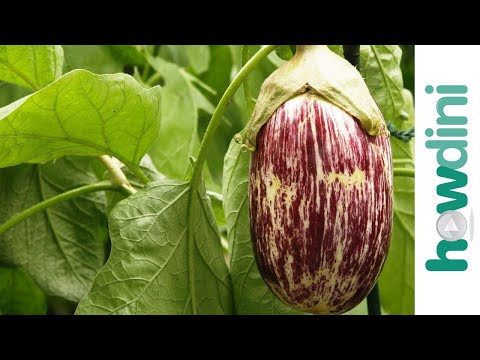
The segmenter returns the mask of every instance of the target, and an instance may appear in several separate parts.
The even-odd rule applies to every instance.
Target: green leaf
[[[191,86],[186,78],[184,71],[176,65],[159,58],[146,57],[152,67],[163,77],[164,83],[161,102],[162,106],[162,128],[149,153],[154,163],[159,170],[169,178],[174,178],[179,180],[184,179],[191,167],[189,157],[196,155],[199,145],[199,141],[197,131],[197,123],[198,117],[195,96]]]
[[[338,55],[342,57],[344,57],[343,50],[343,46],[341,45],[328,45],[329,49]]]
[[[277,69],[277,65],[270,61],[272,55],[270,54],[265,61],[262,61],[256,69],[249,75],[249,79],[251,87],[252,95],[255,98],[257,98],[260,91],[260,88],[267,77],[271,75],[271,73]],[[242,51],[241,46],[232,46],[232,50],[234,55],[235,72],[238,72],[241,68],[241,55]],[[255,54],[262,46],[256,45],[249,46],[250,50],[250,54]],[[245,119],[245,123],[246,121],[249,119]],[[244,93],[242,92],[236,92],[239,93]]]
[[[104,262],[107,231],[104,209],[105,198],[102,193],[92,193],[54,206],[29,218],[0,236],[0,262],[24,269],[47,295],[59,296],[74,301],[79,301],[89,289],[94,277]],[[67,157],[42,165],[21,165],[0,170],[0,224],[14,215],[35,204],[69,190],[97,181],[95,174],[91,171],[89,158]]]
[[[278,47],[277,48],[275,51],[278,57],[279,57],[283,60],[287,61],[291,59],[292,58],[294,54],[290,45],[282,45]]]
[[[398,122],[402,117],[402,111],[404,107],[403,88],[403,82],[400,64],[402,52],[400,47],[396,45],[369,45],[367,46],[361,46],[360,59],[360,71],[373,97],[380,109],[386,122],[393,121],[396,126]]]
[[[242,119],[238,111],[238,107],[233,101],[228,107],[220,124],[217,130],[215,138],[209,146],[207,158],[207,170],[204,174],[208,189],[221,192],[221,185],[223,173],[223,167],[224,157],[228,149],[230,139],[243,128],[242,123]],[[225,91],[230,83],[233,63],[232,51],[228,45],[215,45],[210,47],[210,51],[211,55],[208,70],[201,75],[202,81],[215,90],[215,94],[210,94],[209,98],[213,104],[218,104]],[[201,112],[199,115],[199,127],[198,131],[201,139],[202,138],[214,111],[210,113]]]
[[[216,95],[212,103],[218,103],[221,97],[227,88],[231,81],[232,61],[232,53],[230,47],[226,45],[210,45],[210,61],[207,72],[202,73],[199,77],[203,82],[216,91]]]
[[[173,63],[180,67],[185,68],[189,66],[189,61],[188,56],[186,52],[185,46],[173,45],[162,45],[159,50],[158,55],[156,55],[160,57],[168,62]]]
[[[201,111],[205,112],[210,118],[211,116],[215,110],[214,106],[211,103],[203,93],[195,86],[190,82],[189,84],[190,84],[195,103],[198,110]]]
[[[203,185],[195,193],[191,194],[190,183],[166,179],[150,183],[142,190],[117,204],[110,216],[110,235],[112,243],[112,251],[107,263],[97,276],[90,292],[80,303],[76,314],[216,314],[231,313],[231,286],[229,273],[223,257],[219,236],[212,209]]]
[[[368,310],[367,299],[365,298],[361,303],[351,310],[343,314],[344,315],[368,315]]]
[[[414,314],[414,178],[394,177],[394,214],[392,238],[388,256],[379,280],[379,284],[382,307],[390,314]]]
[[[402,59],[401,66],[404,82],[404,86],[414,94],[414,84],[415,62],[415,45],[400,45],[402,52]]]
[[[278,56],[276,52],[271,52],[267,57],[267,58],[271,64],[272,64],[277,68],[278,68],[285,64],[287,61],[284,60]]]
[[[139,45],[106,45],[112,54],[114,59],[121,64],[126,65],[131,65],[140,66],[145,64],[146,60],[141,48],[145,46]]]
[[[223,189],[224,208],[227,221],[227,228],[229,245],[231,256],[231,272],[233,287],[235,310],[237,314],[301,314],[281,302],[267,287],[260,275],[255,260],[250,236],[249,217],[248,188],[250,154],[241,151],[241,146],[233,140],[225,158],[224,170]]]
[[[32,90],[29,90],[20,86],[8,83],[4,83],[0,82],[0,107],[5,106],[21,98],[30,94]]]
[[[218,226],[221,227],[226,225],[226,220],[223,207],[223,196],[220,194],[210,191],[208,191],[207,194],[209,196]]]
[[[252,71],[248,78],[253,99],[254,98],[258,97],[261,86],[265,80],[278,66],[282,65],[285,61],[280,59],[273,51],[256,69]],[[246,106],[246,103],[243,91],[237,91],[234,97],[234,103],[227,110],[228,115],[232,122],[236,124],[238,123],[242,130],[248,122],[249,116]],[[235,75],[241,68],[242,64],[242,46],[231,46],[231,50],[233,55],[234,65],[234,71]],[[260,48],[260,46],[254,45],[250,47],[250,54],[256,53]],[[276,56],[276,61],[271,59]],[[232,137],[232,136],[228,137],[228,142]],[[232,110],[229,113],[228,110]]]
[[[166,61],[173,63],[182,68],[185,68],[197,75],[200,75],[209,69],[209,64],[212,57],[210,51],[210,47],[207,45],[165,45],[160,48],[159,56]]]
[[[207,96],[215,96],[217,92],[195,76],[187,72],[181,71],[188,81],[198,113],[198,124],[197,133],[200,139],[202,138],[215,109]],[[221,177],[222,165],[220,168],[208,167],[204,169],[204,178],[207,188],[214,191],[221,192]],[[209,164],[218,159],[223,155],[216,152],[216,144],[223,139],[223,135],[222,131],[224,127],[220,126],[217,130],[217,135],[214,140],[210,145],[208,158]],[[223,157],[220,162],[223,166]]]
[[[402,129],[407,129],[414,126],[415,122],[414,99],[411,91],[405,88],[404,87],[402,94],[403,94],[404,102],[404,106],[403,110],[406,115],[406,119],[403,120],[395,125],[399,128]]]
[[[395,167],[401,167],[414,168],[414,146],[415,142],[413,140],[407,143],[405,143],[395,138],[391,138],[392,153]],[[405,101],[403,111],[408,114],[408,121],[401,121],[396,125],[398,129],[403,130],[409,129],[414,126],[415,120],[413,97],[410,91],[406,89],[403,89],[403,94]]]
[[[18,269],[12,268],[6,268],[0,267],[0,314],[9,315],[41,315],[46,314],[47,310],[46,298],[44,294],[26,273]]]
[[[65,73],[77,69],[84,69],[99,74],[109,74],[118,73],[123,71],[124,63],[115,58],[114,54],[109,47],[102,45],[63,45],[65,56]]]
[[[95,156],[110,153],[128,166],[137,165],[156,137],[160,123],[160,88],[156,87],[148,90],[142,87],[130,76],[124,74],[98,75],[82,70],[74,70],[43,89],[0,109],[0,167],[11,166],[26,162],[31,163],[40,163],[67,155]]]
[[[49,84],[61,76],[64,57],[62,47],[53,45],[0,45],[0,80],[22,86],[30,89],[37,90]]]
[[[185,45],[185,49],[188,57],[190,65],[196,74],[201,74],[207,70],[209,66],[210,58],[210,50],[208,45]]]
[[[414,314],[414,308],[414,208],[414,178],[406,177],[394,177],[394,212],[392,238],[388,256],[379,280],[380,293],[382,306],[389,314]],[[414,140],[406,144],[395,138],[391,138],[392,151],[394,163],[394,167],[405,168],[414,168]],[[404,109],[409,115],[409,120],[400,125],[401,130],[414,125],[414,110],[412,94],[404,88],[405,105]]]

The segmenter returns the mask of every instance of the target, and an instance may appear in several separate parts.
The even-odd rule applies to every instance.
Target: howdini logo
[[[468,121],[467,116],[461,116],[457,114],[464,114],[464,107],[468,102],[467,96],[468,88],[463,85],[441,85],[436,87],[436,93],[442,96],[437,102],[437,112],[439,116],[436,123],[439,127],[435,131],[429,127],[425,132],[427,137],[431,137],[435,134],[437,138],[426,141],[425,146],[429,149],[437,149],[436,158],[438,165],[436,173],[440,179],[440,183],[437,187],[436,192],[444,201],[436,205],[436,210],[439,215],[436,225],[437,231],[441,239],[437,244],[436,251],[438,258],[427,260],[425,266],[428,271],[465,271],[468,266],[467,261],[456,255],[457,259],[447,258],[450,251],[463,252],[468,248],[468,242],[464,239],[467,229],[467,220],[459,211],[467,206],[469,197],[465,193],[465,188],[468,183],[468,175],[462,171],[468,160],[467,143],[468,132],[466,128]],[[434,93],[434,87],[428,84],[424,90],[428,94]],[[456,115],[446,115],[447,105],[449,114]],[[473,221],[472,215],[470,221]]]

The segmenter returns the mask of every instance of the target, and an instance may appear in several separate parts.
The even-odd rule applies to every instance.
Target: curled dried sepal
[[[377,105],[371,95],[360,73],[347,61],[334,53],[325,45],[298,45],[297,50],[293,58],[270,75],[263,84],[252,115],[245,129],[234,137],[236,141],[243,144],[246,149],[254,152],[256,145],[256,139],[258,132],[280,105],[297,95],[305,93],[312,93],[337,106],[356,118],[367,133],[374,136],[388,133],[384,119]]]

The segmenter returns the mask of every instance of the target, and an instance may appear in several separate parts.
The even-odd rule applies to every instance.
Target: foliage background
[[[64,46],[63,74],[78,68],[100,74],[127,72],[146,88],[156,85],[162,86],[161,110],[162,114],[161,127],[157,138],[141,164],[151,177],[183,180],[191,169],[190,157],[195,157],[209,121],[216,105],[232,79],[242,66],[242,47],[223,45],[174,46],[170,45],[138,46]],[[108,215],[118,198],[99,193],[56,206],[49,212],[35,216],[0,237],[0,314],[68,314],[74,312],[79,301],[86,296],[96,276],[108,257],[111,245],[108,233]],[[224,256],[231,269],[235,313],[294,313],[273,297],[260,278],[253,262],[248,229],[248,210],[245,206],[248,155],[241,153],[231,139],[248,121],[244,95],[240,88],[228,107],[214,143],[209,150],[204,176],[224,249]],[[104,169],[95,158],[67,157],[41,165],[22,165],[0,169],[0,224],[22,209],[64,190],[104,178]],[[413,94],[414,76],[414,47],[410,45],[396,46],[362,46],[360,70],[385,117],[402,130],[414,126]],[[390,252],[379,282],[383,314],[414,314],[414,204],[414,178],[396,177],[395,182],[394,232]],[[267,76],[285,61],[273,52],[249,77],[253,98],[257,97],[261,84]],[[0,65],[0,107],[32,93],[32,89],[12,83],[3,73]],[[413,142],[406,144],[392,138],[395,167],[415,167]],[[62,254],[53,245],[73,241],[75,247]],[[350,314],[367,314],[365,300]],[[342,56],[341,46],[332,45],[331,49]],[[38,260],[47,258],[57,270]],[[79,245],[89,247],[87,252],[77,252]],[[251,54],[258,50],[260,46],[249,46]],[[78,281],[72,282],[72,271]]]

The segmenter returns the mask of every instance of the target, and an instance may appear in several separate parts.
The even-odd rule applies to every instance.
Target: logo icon
[[[448,241],[455,241],[461,239],[465,234],[467,230],[467,222],[465,218],[462,214],[457,211],[447,211],[440,215],[437,221],[436,228],[437,226],[437,231],[441,238]]]

